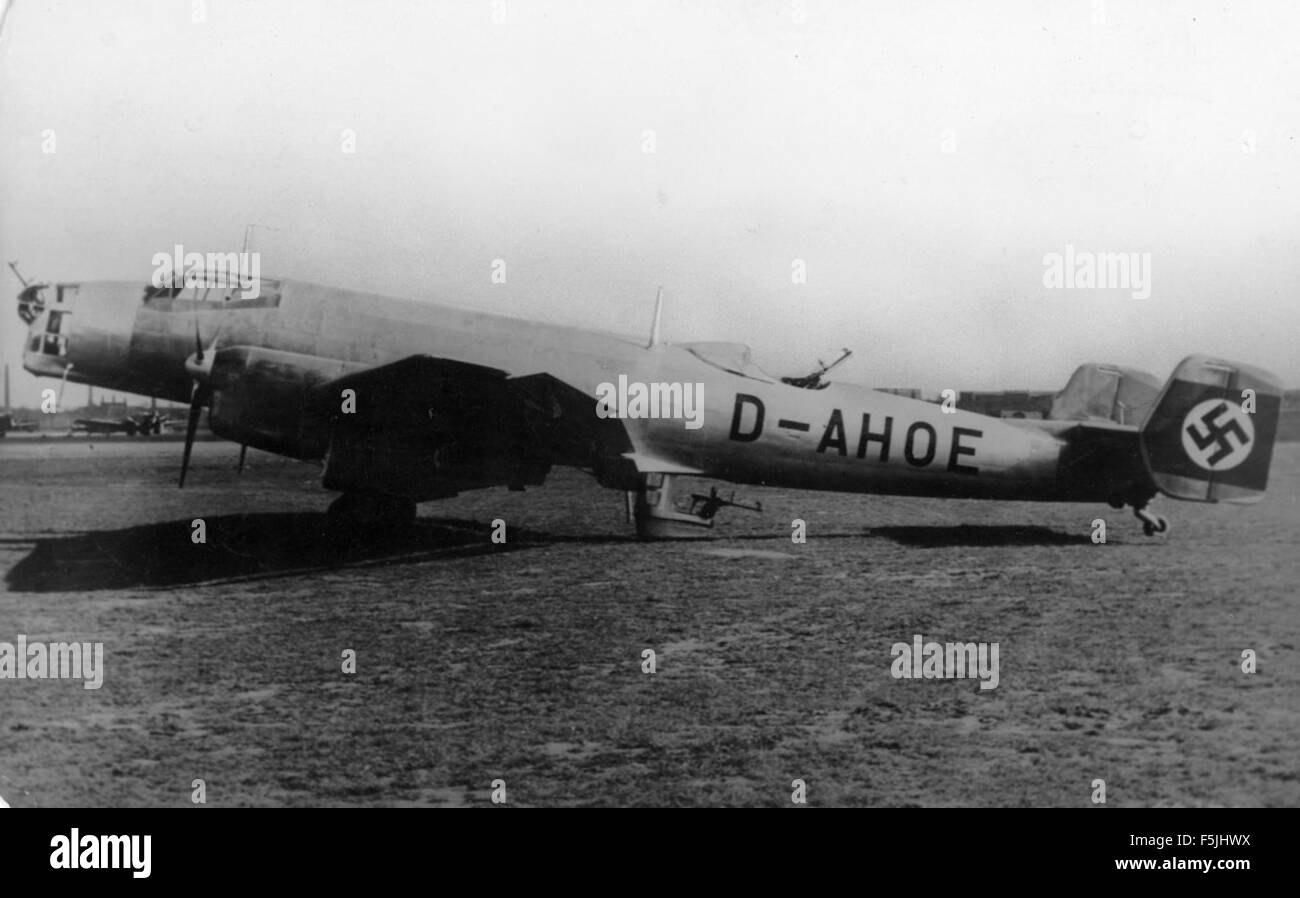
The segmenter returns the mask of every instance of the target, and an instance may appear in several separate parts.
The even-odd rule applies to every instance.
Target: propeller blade
[[[194,442],[203,407],[208,399],[209,390],[205,385],[196,383],[192,396],[187,425],[179,483],[179,487],[183,488]]]
[[[244,467],[247,448],[247,444],[241,444],[241,448],[238,467],[238,474],[242,475]]]
[[[198,320],[196,316],[195,323],[195,344],[196,348],[195,357],[199,365],[202,365],[204,361],[204,351],[201,339]]]

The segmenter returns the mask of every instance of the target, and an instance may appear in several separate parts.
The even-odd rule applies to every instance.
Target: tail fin
[[[1144,461],[1157,489],[1170,497],[1192,501],[1249,503],[1260,500],[1266,488],[1283,393],[1279,379],[1262,369],[1203,356],[1189,356],[1179,364],[1141,428],[1140,441]]]

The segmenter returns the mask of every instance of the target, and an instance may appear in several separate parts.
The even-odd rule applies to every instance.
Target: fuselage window
[[[67,347],[67,338],[61,334],[63,317],[67,313],[56,311],[51,311],[48,317],[42,350],[43,354],[57,356],[66,355]]]

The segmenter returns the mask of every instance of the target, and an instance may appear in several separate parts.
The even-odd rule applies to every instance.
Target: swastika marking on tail
[[[1242,463],[1250,454],[1255,434],[1251,417],[1238,406],[1223,399],[1211,399],[1199,403],[1188,412],[1183,421],[1182,440],[1184,451],[1193,462],[1204,469],[1217,472],[1231,469]]]

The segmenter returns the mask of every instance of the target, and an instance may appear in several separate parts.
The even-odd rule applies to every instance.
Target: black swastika
[[[1205,413],[1200,420],[1206,429],[1205,433],[1201,433],[1194,424],[1187,425],[1186,431],[1199,450],[1205,450],[1212,444],[1217,443],[1217,450],[1206,460],[1207,466],[1212,467],[1234,452],[1237,447],[1228,439],[1228,434],[1235,434],[1239,445],[1249,444],[1250,439],[1241,426],[1240,422],[1234,419],[1223,425],[1217,422],[1228,409],[1226,400]]]

